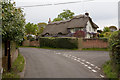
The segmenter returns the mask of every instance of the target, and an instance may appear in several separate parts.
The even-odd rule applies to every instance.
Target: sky
[[[63,11],[64,9],[68,9],[75,13],[75,15],[85,14],[83,13],[87,12],[91,15],[90,16],[95,23],[99,26],[99,29],[102,29],[107,26],[114,26],[118,27],[118,0],[95,0],[91,1],[85,0],[12,0],[16,2],[16,7],[27,6],[36,5],[47,4],[51,4],[67,2],[80,1],[82,2],[77,3],[57,5],[45,6],[29,7],[22,7],[25,14],[26,22],[27,23],[29,22],[34,23],[36,24],[41,22],[45,22],[47,23],[49,18],[51,18],[51,20],[52,20],[57,17],[57,15]]]

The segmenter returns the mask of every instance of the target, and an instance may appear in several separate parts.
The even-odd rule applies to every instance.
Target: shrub
[[[40,38],[40,47],[46,47],[57,48],[70,49],[74,49],[78,48],[77,43],[77,39],[75,38],[54,38],[50,37],[52,38]]]
[[[104,35],[103,34],[99,34],[99,37],[104,37]]]
[[[110,57],[111,59],[111,65],[113,69],[116,73],[118,73],[119,78],[120,76],[120,31],[116,31],[118,32],[115,32],[110,36],[109,41]]]

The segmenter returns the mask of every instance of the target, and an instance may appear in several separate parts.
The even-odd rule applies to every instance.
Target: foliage
[[[53,22],[60,21],[64,20],[63,19],[58,17],[56,18],[54,18]]]
[[[99,33],[99,37],[103,37],[105,36],[101,33],[100,35]]]
[[[29,24],[28,22],[25,26],[25,32],[27,35],[34,34],[32,35],[37,35],[37,34],[39,30],[37,25],[29,22]]]
[[[45,28],[44,27],[40,27],[39,32],[40,35],[44,30]]]
[[[77,39],[75,38],[76,39],[70,38],[40,38],[40,47],[46,47],[57,48],[70,49],[77,49],[78,48],[77,43]]]
[[[107,32],[111,32],[110,31],[109,27],[105,27],[104,26],[103,33]]]
[[[117,73],[114,72],[111,66],[111,61],[106,62],[103,66],[103,70],[105,74],[107,77],[108,78],[117,78]]]
[[[46,27],[47,23],[38,23],[37,25],[40,27]]]
[[[83,31],[78,31],[74,33],[74,37],[79,37],[77,38],[83,37],[84,39],[85,35],[85,32]]]
[[[24,57],[20,54],[19,53],[17,59],[13,62],[12,67],[10,72],[4,72],[2,76],[3,80],[7,80],[7,78],[18,78],[14,80],[19,80],[20,76],[19,74],[18,76],[18,73],[23,71],[25,62],[24,59]]]
[[[109,38],[112,33],[113,32],[106,32],[102,35],[105,35],[103,36]]]
[[[102,30],[97,30],[98,33],[102,33]]]
[[[82,50],[95,51],[108,51],[108,48],[83,48]]]
[[[3,41],[8,40],[12,40],[17,42],[22,40],[23,38],[24,33],[24,29],[25,21],[22,9],[21,8],[17,8],[15,7],[15,3],[12,3],[8,0],[9,1],[2,2],[2,37]]]
[[[13,71],[18,72],[22,72],[24,68],[25,60],[24,62],[24,57],[20,54],[18,54],[18,56],[16,60],[14,62],[12,66]]]
[[[109,41],[109,45],[110,53],[111,63],[113,70],[119,74],[118,76],[120,77],[120,31],[115,31],[117,32],[112,32],[114,33],[110,36]]]
[[[73,18],[74,12],[72,12],[69,10],[63,10],[63,12],[58,15],[58,17],[53,20],[53,22],[58,21],[64,20],[68,20]]]

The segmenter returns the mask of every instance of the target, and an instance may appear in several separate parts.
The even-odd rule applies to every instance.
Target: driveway
[[[20,48],[20,53],[25,57],[26,61],[26,67],[25,74],[25,78],[103,78],[105,77],[103,73],[102,72],[101,68],[104,63],[108,60],[109,60],[109,53],[105,51],[84,51],[66,50],[58,50],[48,49],[30,48]]]

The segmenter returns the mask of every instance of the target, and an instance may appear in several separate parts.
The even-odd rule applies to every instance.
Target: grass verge
[[[21,47],[31,48],[35,48],[48,49],[52,49],[65,50],[79,50],[77,49],[69,49],[57,48],[44,47],[40,47],[28,46],[18,46]],[[110,51],[106,48],[84,48],[81,50],[86,51],[84,50],[93,51]]]
[[[85,50],[94,51],[108,51],[108,48],[84,48],[81,50]]]
[[[77,49],[69,49],[57,48],[45,47],[40,47],[28,46],[18,46],[21,47],[30,48],[34,48],[47,49],[54,49],[58,50],[56,49],[61,50],[79,50]]]
[[[111,66],[111,62],[109,61],[107,61],[103,66],[103,71],[107,78],[117,78],[117,74],[118,73],[114,72]],[[118,80],[119,79],[117,79],[117,80]]]
[[[17,74],[21,72],[22,72],[24,68],[25,61],[23,56],[20,54],[19,53],[17,58],[13,63],[11,67],[11,68],[10,72],[5,72],[2,74],[2,78],[4,78],[1,80],[5,80],[4,79],[6,80],[6,78],[18,78],[15,80],[18,80],[20,77],[21,76]]]

